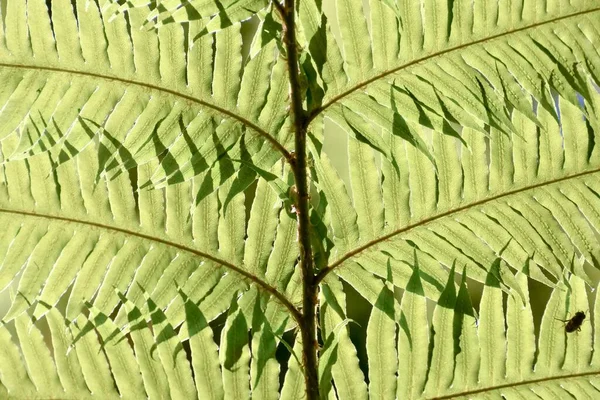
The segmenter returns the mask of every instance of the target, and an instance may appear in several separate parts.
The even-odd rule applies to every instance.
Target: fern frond
[[[185,318],[184,305],[177,295],[177,285],[189,292],[194,302],[206,298],[204,313],[209,321],[226,311],[229,306],[231,291],[244,291],[253,281],[285,302],[287,311],[296,309],[284,293],[291,279],[296,259],[292,251],[295,238],[294,219],[290,217],[276,193],[263,181],[251,206],[260,216],[266,212],[273,218],[270,226],[253,220],[247,228],[243,191],[233,197],[226,211],[223,205],[232,192],[229,185],[207,197],[196,206],[191,206],[196,181],[152,191],[133,192],[133,188],[146,179],[152,168],[139,167],[135,176],[122,175],[112,180],[102,178],[96,183],[91,173],[98,162],[91,147],[74,163],[61,164],[50,177],[43,170],[49,163],[47,155],[38,155],[27,160],[6,164],[2,186],[2,218],[6,227],[1,271],[2,287],[7,287],[15,278],[20,277],[17,296],[4,320],[9,321],[34,306],[34,316],[39,319],[70,288],[67,316],[71,321],[79,315],[84,301],[93,301],[94,306],[108,314],[120,302],[113,290],[118,288],[140,307],[144,304],[141,287],[150,293],[155,302],[162,307],[170,306],[166,312],[177,327]],[[283,222],[276,237],[279,213]],[[121,313],[116,320],[124,324],[125,314]],[[276,251],[270,254],[268,250],[274,243]],[[23,274],[17,275],[24,264]]]
[[[534,111],[540,126],[515,109],[509,121],[517,130],[508,135],[492,127],[487,138],[466,127],[462,129],[460,140],[433,130],[427,145],[435,159],[437,171],[423,152],[405,141],[389,137],[393,159],[381,158],[382,179],[375,173],[365,176],[369,169],[376,171],[377,165],[371,158],[359,172],[364,175],[358,180],[352,175],[346,185],[327,164],[327,156],[313,147],[315,162],[315,183],[328,198],[331,209],[331,235],[334,246],[330,251],[329,266],[321,271],[320,279],[333,270],[349,268],[356,264],[382,278],[386,278],[385,261],[391,255],[394,280],[401,287],[406,284],[410,275],[404,263],[412,263],[414,247],[424,253],[420,260],[427,293],[440,293],[448,274],[437,263],[450,267],[454,261],[469,266],[469,275],[482,282],[486,282],[489,267],[499,255],[515,270],[520,271],[527,260],[532,258],[528,273],[537,280],[553,286],[559,280],[564,269],[571,269],[572,254],[580,254],[593,265],[598,257],[594,236],[600,231],[598,215],[597,151],[598,119],[596,109],[600,95],[588,81],[589,101],[584,100],[577,106],[559,96],[553,103],[559,115],[558,121],[541,106]],[[362,229],[356,221],[373,221],[372,215],[383,208],[386,227],[376,234],[368,223]],[[516,288],[513,273],[501,268],[500,284],[501,289]],[[368,143],[348,138],[348,149],[355,154],[357,145],[370,152]],[[578,264],[573,272],[591,284],[590,278]],[[351,187],[352,195],[346,195],[343,186]],[[368,202],[363,201],[364,192],[371,196]],[[418,128],[422,135],[429,134],[424,128]],[[354,155],[351,165],[361,160]],[[360,185],[372,185],[367,192]]]
[[[438,391],[430,394],[438,398],[476,397],[501,395],[507,398],[527,397],[533,393],[539,396],[573,396],[577,398],[597,395],[597,388],[590,383],[599,372],[591,365],[592,339],[592,326],[586,321],[581,327],[581,332],[567,333],[558,318],[562,319],[588,306],[585,283],[574,275],[554,290],[543,315],[537,349],[533,339],[533,323],[528,300],[526,307],[518,297],[508,295],[507,318],[505,322],[501,291],[493,286],[485,286],[477,329],[479,345],[466,337],[464,330],[448,340],[437,343],[455,354],[456,362],[449,365],[455,374],[451,385],[446,385]],[[468,375],[459,374],[460,361],[464,357],[468,357],[470,361],[467,365],[471,371]],[[466,317],[461,313],[469,310],[454,313],[454,321]],[[525,290],[526,279],[521,273],[518,280]],[[508,326],[508,337],[504,336],[504,323]],[[430,369],[428,381],[432,378],[434,371]],[[477,356],[481,357],[481,363],[477,363]],[[466,318],[461,323],[465,329]],[[483,305],[488,302],[491,308]]]
[[[6,86],[0,99],[2,105],[0,137],[16,136],[18,142],[5,153],[5,161],[25,158],[47,151],[58,165],[78,155],[87,146],[95,147],[100,155],[99,173],[112,177],[136,166],[145,164],[160,155],[161,161],[144,185],[186,180],[215,168],[225,153],[231,151],[239,159],[239,140],[247,133],[249,137],[245,148],[252,157],[260,152],[263,140],[267,139],[269,150],[284,156],[290,155],[284,147],[291,138],[278,132],[286,117],[280,85],[286,85],[285,74],[275,71],[283,63],[276,63],[278,51],[271,45],[258,52],[252,59],[242,60],[240,25],[235,23],[229,28],[205,36],[194,43],[194,34],[201,29],[201,21],[190,22],[189,31],[176,24],[170,24],[153,31],[140,30],[145,8],[131,9],[126,18],[123,14],[112,15],[110,1],[102,1],[99,9],[95,2],[78,1],[74,8],[67,2],[53,2],[51,22],[43,0],[34,0],[27,2],[12,2],[6,7],[5,46],[0,46],[0,61]],[[229,70],[229,79],[214,78],[213,70]],[[257,163],[268,169],[274,164],[272,156],[266,164]],[[225,173],[222,179],[230,178],[236,169]],[[254,100],[251,107],[248,101],[250,93]],[[213,44],[216,49],[215,55],[210,50]]]
[[[57,308],[49,308],[42,318],[34,321],[28,314],[22,314],[15,319],[16,333],[9,322],[0,326],[0,338],[5,339],[0,377],[8,392],[8,398],[141,398],[221,398],[251,392],[264,398],[278,398],[280,367],[275,351],[282,346],[282,335],[290,329],[290,317],[259,291],[252,289],[241,294],[229,292],[230,305],[223,329],[207,321],[203,303],[197,304],[180,288],[178,295],[185,309],[185,320],[178,326],[164,313],[165,307],[159,307],[148,292],[142,290],[144,305],[139,307],[123,293],[116,291],[126,315],[124,324],[120,324],[89,302],[83,305],[90,318],[79,315],[75,321],[68,321]],[[296,364],[288,369],[284,393],[303,393],[302,374],[297,365],[300,352],[296,343],[290,362]],[[39,328],[45,318],[50,327],[49,338]],[[52,339],[53,354],[43,340]],[[214,336],[215,329],[222,331],[220,340]],[[13,339],[18,340],[19,346],[14,345]],[[290,389],[292,379],[296,381]]]
[[[122,294],[118,294],[127,312],[127,323],[121,327],[89,302],[90,319],[80,316],[71,324],[54,307],[44,314],[50,326],[54,351],[52,357],[38,328],[28,315],[23,314],[16,319],[16,334],[21,346],[15,346],[6,325],[0,328],[5,344],[0,375],[10,397],[115,398],[142,391],[133,397],[162,395],[187,398],[233,396],[239,392],[277,398],[279,388],[282,397],[303,396],[302,375],[295,355],[291,355],[283,386],[279,386],[279,367],[274,353],[287,326],[279,313],[270,313],[259,293],[254,289],[239,295],[231,293],[231,306],[219,341],[221,349],[218,355],[213,331],[202,311],[181,289],[179,295],[185,306],[185,320],[179,335],[165,313],[145,291],[147,314]],[[541,396],[595,396],[598,390],[591,381],[600,373],[593,358],[592,326],[586,318],[579,332],[566,333],[562,320],[588,306],[588,297],[584,281],[574,275],[558,283],[547,303],[536,344],[529,295],[524,300],[516,290],[507,295],[499,287],[497,277],[490,275],[476,316],[468,291],[465,270],[457,290],[453,268],[429,322],[419,265],[415,263],[412,276],[395,313],[395,297],[389,292],[373,307],[368,327],[358,327],[367,333],[371,397],[446,398],[494,396],[500,395],[509,399],[527,397],[532,393]],[[344,290],[340,282],[332,275],[323,283],[321,324],[324,343],[321,361],[321,388],[325,394],[333,390],[351,397],[367,398],[367,387],[358,365],[355,344],[349,339]],[[522,292],[527,293],[527,277],[520,272],[516,278]],[[385,380],[381,370],[389,370],[392,374]],[[192,364],[185,360],[191,351]],[[299,352],[297,341],[292,351]]]
[[[544,312],[538,338],[534,334],[534,325],[526,276],[520,272],[516,278],[524,299],[515,289],[508,294],[500,289],[497,277],[490,275],[484,288],[477,315],[471,301],[464,270],[457,290],[453,267],[445,287],[438,299],[432,316],[428,317],[427,308],[419,267],[415,265],[411,279],[403,293],[399,313],[389,318],[398,330],[398,337],[393,329],[385,336],[398,346],[398,353],[391,351],[380,353],[374,352],[376,340],[382,338],[377,329],[366,328],[369,359],[369,370],[374,379],[381,379],[382,368],[387,369],[393,364],[397,370],[397,381],[388,379],[384,384],[397,388],[397,397],[434,399],[504,397],[508,399],[536,396],[544,397],[596,397],[598,389],[593,385],[599,373],[593,360],[592,324],[588,321],[588,294],[584,281],[574,275],[560,281],[553,290]],[[562,321],[580,310],[587,314],[581,327],[581,331],[567,332]],[[330,349],[324,349],[321,367],[322,371],[331,371],[335,368],[342,368],[342,359],[329,356]],[[345,376],[360,377],[357,373],[337,377],[329,372],[321,387],[327,394],[332,377],[338,391]],[[321,306],[329,312],[335,312],[340,303],[330,300]],[[371,312],[371,320],[378,320],[381,310],[375,305]],[[324,284],[324,292],[330,290],[327,285],[330,280],[329,275]],[[370,390],[370,396],[378,397],[377,390]],[[370,388],[375,389],[377,381],[371,380]]]
[[[421,125],[456,137],[462,134],[456,123],[487,135],[487,125],[502,132],[519,134],[509,117],[514,108],[533,121],[538,122],[531,109],[530,100],[531,96],[557,120],[551,90],[576,107],[579,103],[577,92],[588,101],[593,92],[586,83],[588,73],[598,83],[598,54],[593,45],[598,41],[597,32],[593,27],[596,9],[593,5],[557,3],[541,11],[529,4],[521,6],[521,14],[511,12],[511,7],[503,8],[495,2],[478,5],[476,12],[462,2],[454,2],[449,6],[432,0],[424,3],[422,12],[404,3],[399,6],[399,11],[375,1],[371,19],[391,18],[384,35],[380,24],[372,23],[368,31],[365,13],[346,7],[346,2],[340,1],[337,5],[341,35],[340,46],[344,51],[344,70],[337,73],[348,80],[345,91],[328,91],[324,73],[320,73],[324,90],[331,94],[330,101],[320,99],[309,106],[313,119],[322,114],[334,120],[342,118],[368,140],[377,151],[381,151],[394,163],[393,157],[370,139],[373,129],[370,125],[379,123],[383,131],[381,137],[385,143],[390,136],[401,136],[426,152],[418,143],[424,135],[417,126]],[[371,64],[371,58],[386,68],[369,68],[357,75],[353,63],[360,62]],[[378,116],[399,111],[404,124],[400,126]],[[327,17],[326,10],[313,10],[312,21]],[[393,51],[373,53],[374,49],[386,49],[391,46]]]

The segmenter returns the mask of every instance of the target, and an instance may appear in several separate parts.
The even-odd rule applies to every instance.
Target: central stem
[[[303,107],[301,87],[299,77],[295,22],[295,0],[286,0],[284,8],[277,3],[276,6],[282,15],[284,34],[283,38],[287,53],[287,63],[289,74],[291,110],[294,125],[295,141],[295,153],[290,163],[294,174],[297,193],[296,206],[298,225],[298,235],[300,258],[300,264],[303,286],[302,322],[299,326],[302,342],[302,360],[304,371],[306,390],[308,400],[319,400],[318,363],[317,317],[317,303],[318,283],[315,279],[315,272],[310,237],[308,181],[307,174],[306,136],[309,119]]]

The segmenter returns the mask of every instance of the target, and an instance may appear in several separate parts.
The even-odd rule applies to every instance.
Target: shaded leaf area
[[[379,295],[372,309],[366,326],[359,326],[347,316],[346,293],[339,279],[332,275],[323,282],[320,300],[320,383],[324,398],[425,399],[502,396],[507,399],[529,398],[595,397],[600,389],[598,356],[594,350],[598,329],[590,322],[600,309],[600,300],[591,308],[585,282],[573,274],[567,274],[552,291],[539,326],[534,327],[526,274],[520,273],[515,277],[519,290],[501,291],[496,275],[490,272],[479,303],[472,303],[464,268],[454,265],[449,272],[449,277],[433,309],[424,295],[420,265],[413,266],[409,285],[402,292],[394,293],[392,278],[379,281]],[[144,307],[138,306],[119,291],[115,291],[125,316],[124,323],[119,324],[88,301],[85,311],[74,320],[67,320],[58,308],[49,308],[40,320],[23,313],[12,322],[0,326],[0,338],[3,350],[0,354],[0,389],[7,398],[166,398],[179,399],[202,398],[220,399],[245,397],[298,399],[304,395],[304,379],[300,364],[299,343],[289,316],[276,310],[273,303],[254,289],[231,295],[230,307],[219,323],[211,323],[200,302],[194,301],[180,288],[177,295],[184,307],[185,321],[175,324],[144,290]],[[356,342],[349,335],[350,323],[366,334],[367,367],[360,369]],[[563,322],[582,310],[587,317],[575,332],[568,333]]]
[[[600,370],[594,348],[597,338],[597,326],[592,329],[592,317],[598,308],[598,299],[591,314],[585,281],[570,273],[558,283],[547,302],[536,337],[529,295],[527,275],[519,272],[515,278],[518,290],[502,291],[496,276],[490,272],[479,304],[472,304],[464,268],[453,266],[449,272],[449,277],[433,309],[424,295],[421,268],[416,264],[406,290],[396,296],[390,293],[390,281],[379,280],[379,296],[371,311],[367,326],[359,328],[366,334],[367,369],[359,369],[358,343],[350,341],[344,291],[338,279],[331,275],[323,282],[321,302],[321,331],[323,346],[321,354],[320,375],[323,398],[434,399],[502,397],[508,399],[537,398],[593,398],[598,396]],[[579,331],[568,333],[562,320],[570,319],[579,310],[587,315]]]
[[[481,2],[475,5],[468,1],[427,1],[417,8],[410,0],[354,2],[349,0],[335,0],[335,7],[323,1],[308,1],[299,5],[299,23],[302,27],[303,69],[314,81],[309,85],[308,106],[313,116],[325,112],[344,118],[356,128],[368,123],[378,124],[377,114],[382,117],[395,111],[390,103],[391,87],[396,102],[402,105],[402,117],[410,122],[407,128],[396,127],[395,133],[414,134],[412,124],[431,126],[450,134],[455,132],[448,121],[455,121],[480,129],[487,124],[511,130],[503,113],[504,101],[518,109],[527,109],[527,103],[520,98],[522,91],[536,97],[542,106],[552,109],[549,89],[555,90],[568,99],[575,101],[574,90],[586,95],[582,77],[589,72],[598,82],[598,31],[595,25],[600,8],[591,2],[548,1],[544,7],[527,0]],[[383,128],[392,131],[391,123]]]
[[[304,375],[298,372],[298,364],[287,366],[293,343],[281,342],[294,339],[294,332],[288,327],[290,318],[255,290],[232,294],[231,305],[222,325],[210,324],[201,302],[197,304],[180,289],[178,296],[184,307],[185,323],[176,325],[170,321],[163,308],[157,306],[148,293],[144,291],[145,307],[139,307],[117,290],[125,316],[125,323],[120,325],[91,303],[86,303],[86,312],[72,321],[67,320],[57,308],[49,308],[42,319],[36,320],[24,313],[15,320],[16,335],[11,323],[0,326],[0,339],[4,349],[1,354],[0,381],[3,393],[10,398],[64,398],[75,399],[90,398],[211,399],[238,398],[252,394],[262,399],[277,399],[284,384],[302,388]]]
[[[241,185],[250,185],[256,177],[252,174],[239,174],[239,165],[232,164],[223,169],[223,157],[244,159],[268,171],[280,157],[284,147],[291,139],[288,129],[283,129],[287,116],[285,105],[288,85],[283,61],[274,42],[258,48],[249,56],[244,56],[240,22],[236,22],[226,29],[194,39],[204,26],[200,20],[185,25],[171,24],[152,31],[140,29],[150,9],[146,5],[125,14],[112,15],[116,4],[109,0],[91,1],[53,1],[49,10],[43,0],[17,1],[10,0],[3,9],[0,48],[0,79],[4,82],[0,102],[0,140],[3,146],[4,161],[28,158],[36,154],[48,153],[54,168],[78,156],[86,148],[93,147],[99,159],[93,175],[114,178],[137,166],[151,166],[152,171],[139,187],[175,184],[201,175],[203,184],[197,196],[202,197],[218,188],[224,181],[238,179]]]
[[[588,76],[583,82],[587,94],[585,99],[577,93],[575,104],[553,90],[550,112],[531,96],[522,94],[531,115],[527,115],[516,108],[511,108],[506,117],[512,128],[507,132],[486,123],[484,134],[473,127],[454,125],[460,132],[460,138],[423,127],[416,127],[428,153],[404,138],[382,134],[377,136],[387,145],[383,148],[394,157],[379,156],[367,140],[352,133],[357,131],[347,123],[334,120],[348,136],[347,144],[349,177],[342,179],[344,166],[335,168],[323,146],[325,129],[336,129],[329,119],[318,117],[313,123],[310,147],[313,158],[312,174],[316,191],[314,216],[328,236],[322,243],[317,259],[321,261],[321,278],[331,270],[373,302],[376,296],[368,286],[374,275],[383,279],[387,277],[386,263],[389,258],[395,285],[403,288],[410,278],[415,249],[419,254],[425,294],[435,300],[443,288],[453,261],[468,266],[469,276],[483,283],[498,256],[510,266],[497,270],[501,290],[516,289],[515,272],[521,271],[527,259],[534,259],[527,272],[529,276],[549,286],[556,285],[565,269],[571,271],[590,284],[592,280],[580,266],[571,263],[574,256],[583,256],[591,265],[598,266],[599,254],[595,239],[600,231],[600,160],[598,146],[600,136],[600,94]]]
[[[209,322],[228,310],[232,294],[257,286],[261,292],[278,293],[291,304],[299,301],[299,273],[294,274],[297,255],[295,251],[296,228],[295,217],[274,187],[265,179],[250,188],[240,187],[233,181],[196,203],[193,195],[202,183],[200,178],[161,189],[135,190],[153,172],[150,165],[138,167],[130,174],[111,179],[94,179],[98,158],[92,148],[87,148],[77,162],[62,164],[52,171],[50,156],[41,154],[24,161],[9,162],[3,166],[0,181],[0,221],[4,227],[0,247],[0,288],[5,289],[18,280],[17,294],[3,319],[6,323],[29,309],[38,319],[66,293],[67,303],[65,314],[68,320],[77,319],[86,300],[109,316],[120,302],[113,289],[117,288],[139,307],[146,309],[142,287],[159,307],[167,308],[165,312],[176,325],[185,320],[185,308],[176,291],[181,287],[195,302],[202,301],[205,316]],[[268,173],[280,181],[288,179],[289,171],[278,162]],[[126,315],[121,307],[116,321],[123,324]],[[281,302],[277,300],[277,312],[287,312]]]
[[[598,165],[599,100],[598,91],[600,58],[598,52],[597,5],[553,0],[540,9],[534,2],[515,1],[504,7],[501,2],[425,2],[421,10],[409,1],[360,3],[340,0],[332,8],[317,2],[304,2],[299,11],[306,47],[310,52],[303,65],[307,75],[318,77],[310,88],[311,132],[315,187],[321,194],[315,203],[315,217],[329,237],[317,246],[323,276],[339,266],[338,275],[365,295],[373,296],[365,283],[374,275],[384,278],[386,261],[390,256],[396,282],[402,287],[409,280],[414,248],[423,252],[421,262],[427,296],[436,299],[448,275],[438,264],[448,267],[456,260],[469,266],[469,274],[483,283],[495,258],[500,254],[512,269],[502,269],[501,287],[514,287],[514,274],[533,256],[530,276],[552,287],[575,254],[584,255],[591,264],[598,266],[598,255],[594,240],[600,229],[597,177]],[[342,182],[346,166],[337,171],[322,148],[328,130],[338,128],[346,133],[349,178]],[[339,29],[332,34],[328,22],[335,20]],[[583,269],[572,271],[590,283]]]
[[[117,15],[124,12],[129,12],[133,9],[143,8],[147,13],[144,25],[149,28],[157,28],[163,25],[174,23],[184,23],[192,21],[201,21],[203,28],[198,34],[196,38],[228,27],[238,22],[248,19],[257,14],[263,22],[267,20],[268,27],[278,27],[278,31],[281,32],[281,24],[274,21],[271,14],[271,6],[269,0],[232,0],[218,1],[186,0],[174,2],[164,2],[153,0],[125,0],[114,3],[120,3],[118,7],[113,7],[112,11]],[[148,6],[151,11],[147,10]]]

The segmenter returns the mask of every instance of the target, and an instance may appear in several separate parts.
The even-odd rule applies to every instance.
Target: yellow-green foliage
[[[600,2],[589,0],[284,0],[61,0],[0,0],[0,290],[7,294],[0,329],[0,398],[252,399],[299,399],[306,395],[302,332],[307,299],[303,293],[319,284],[318,298],[319,390],[322,399],[508,398],[599,398],[600,358],[594,348],[600,337],[600,300],[588,289],[598,287],[600,195]],[[303,281],[299,243],[310,244],[316,268],[311,281]],[[309,199],[310,237],[301,234],[298,205]],[[587,314],[579,332],[567,333],[562,322],[581,310]],[[552,293],[544,307],[536,307],[533,283]],[[301,196],[300,177],[308,177],[308,196]],[[306,148],[308,169],[296,167]],[[471,289],[483,285],[480,299]],[[294,19],[285,13],[295,4]]]

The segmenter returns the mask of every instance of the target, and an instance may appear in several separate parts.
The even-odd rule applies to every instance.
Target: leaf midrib
[[[453,393],[454,394],[437,397],[427,398],[427,400],[442,400],[465,397],[477,394],[505,388],[510,388],[557,380],[573,379],[596,375],[600,375],[600,370],[596,370],[592,371],[563,375],[555,375],[543,378],[522,381],[487,387],[468,391]]]
[[[324,277],[330,272],[341,265],[347,260],[380,243],[388,240],[398,235],[448,216],[506,197],[538,188],[547,186],[564,181],[600,172],[600,167],[570,175],[565,176],[512,190],[458,207],[429,217],[391,232],[378,238],[372,240],[348,252],[343,256],[325,268],[320,271],[316,278],[316,282],[321,282]]]
[[[314,109],[309,116],[310,123],[321,113],[327,108],[360,89],[369,85],[392,74],[428,60],[475,45],[485,43],[505,36],[564,20],[595,12],[600,11],[600,6],[596,8],[585,10],[535,23],[501,33],[449,48],[421,57],[391,69],[382,72],[364,81],[359,83],[347,90],[333,97],[323,105]]]
[[[75,70],[64,68],[35,65],[0,62],[0,67],[22,69],[26,69],[44,71],[62,73],[89,77],[122,83],[128,85],[134,85],[140,87],[165,93],[214,110],[221,114],[232,118],[236,120],[254,131],[260,136],[264,137],[271,145],[287,159],[291,157],[287,149],[282,145],[268,132],[256,124],[228,109],[187,94],[161,86],[155,85],[149,83],[107,75],[86,71]]]
[[[56,215],[44,214],[20,210],[13,210],[4,208],[0,208],[0,213],[19,215],[78,224],[94,227],[110,231],[119,232],[172,247],[177,249],[212,261],[243,276],[262,289],[272,295],[288,309],[293,318],[299,321],[301,317],[300,313],[290,301],[285,296],[267,282],[262,280],[251,273],[227,261],[210,254],[182,244],[147,234],[115,226],[107,225],[91,221],[80,220]]]

